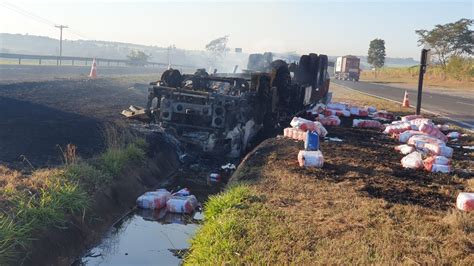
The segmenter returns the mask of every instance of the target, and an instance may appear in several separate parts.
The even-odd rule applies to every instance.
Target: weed
[[[82,162],[78,163],[69,165],[65,168],[64,176],[74,182],[77,182],[86,188],[87,191],[92,192],[104,187],[110,184],[113,178],[108,174],[98,169],[87,163]]]
[[[105,151],[99,158],[100,165],[99,166],[101,170],[110,175],[114,177],[118,176],[123,170],[127,163],[132,162],[139,162],[145,159],[145,151],[136,144],[134,143],[128,145],[124,148],[110,148]]]

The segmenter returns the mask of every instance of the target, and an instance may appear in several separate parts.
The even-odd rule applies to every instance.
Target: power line
[[[7,2],[0,2],[0,6],[1,5],[11,10],[27,17],[41,23],[54,27],[57,23],[51,21],[47,19],[34,14],[23,9],[17,6]]]
[[[55,26],[59,24],[50,20],[35,14],[24,9],[11,3],[5,2],[0,2],[0,5],[8,9],[38,22],[53,27],[57,27]],[[72,34],[84,39],[90,39],[79,33],[73,30],[69,29],[69,30]]]

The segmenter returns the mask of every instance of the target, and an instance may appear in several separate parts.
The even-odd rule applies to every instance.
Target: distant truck
[[[336,62],[334,70],[335,78],[341,80],[348,80],[359,81],[360,73],[360,60],[359,58],[355,56],[347,55],[348,56],[337,57]]]

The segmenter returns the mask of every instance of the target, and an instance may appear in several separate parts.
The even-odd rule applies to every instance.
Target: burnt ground
[[[121,110],[126,109],[130,104],[145,106],[147,98],[147,84],[155,76],[143,76],[90,80],[73,80],[69,79],[37,82],[23,82],[0,85],[0,156],[0,162],[15,168],[21,168],[28,167],[30,162],[35,168],[61,164],[61,153],[58,145],[62,147],[70,143],[76,145],[80,156],[86,158],[102,151],[105,147],[106,137],[105,129],[109,124],[122,124],[124,120],[120,115]]]
[[[470,150],[456,148],[454,158],[456,171],[452,174],[430,173],[425,171],[404,169],[399,162],[402,156],[393,149],[398,143],[377,130],[342,127],[327,127],[330,137],[339,137],[343,142],[321,142],[321,150],[324,156],[324,168],[300,168],[297,161],[298,151],[303,149],[303,142],[279,137],[268,139],[247,155],[230,182],[245,182],[258,193],[258,197],[263,197],[265,208],[271,211],[271,215],[260,219],[244,212],[245,224],[249,224],[243,242],[248,243],[239,252],[239,257],[244,261],[264,261],[268,264],[425,264],[459,264],[472,265],[474,247],[472,242],[474,230],[472,213],[464,213],[454,208],[458,192],[474,190],[473,175],[474,153]],[[474,139],[471,135],[461,140],[462,145],[473,145]]]

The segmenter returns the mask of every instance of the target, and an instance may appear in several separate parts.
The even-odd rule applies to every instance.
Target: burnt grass
[[[119,112],[132,104],[142,106],[146,103],[147,95],[147,78],[138,81],[126,78],[121,78],[90,80],[70,79],[35,82],[23,82],[0,85],[0,105],[3,109],[0,113],[0,162],[14,168],[31,168],[30,162],[34,168],[61,164],[61,152],[58,146],[63,147],[70,143],[77,146],[79,155],[85,159],[103,151],[105,146],[104,128],[110,125],[124,124]]]
[[[246,168],[260,167],[266,164],[270,154],[287,163],[288,169],[292,174],[310,176],[317,180],[324,180],[336,183],[347,181],[360,181],[365,185],[358,191],[367,197],[380,198],[390,203],[417,205],[428,208],[443,210],[452,208],[458,192],[466,189],[464,180],[474,177],[473,169],[455,169],[455,174],[432,173],[420,170],[405,169],[401,165],[400,161],[403,156],[393,149],[399,143],[380,132],[370,129],[366,129],[342,127],[327,127],[329,132],[328,136],[340,138],[344,142],[326,141],[321,141],[321,147],[324,157],[324,168],[300,168],[296,159],[297,152],[303,148],[303,143],[280,137],[267,140],[260,146],[248,155]],[[457,160],[457,167],[469,166],[474,158],[472,151],[457,148],[454,153],[453,160]],[[251,171],[246,175],[239,178],[245,180],[252,180],[259,177],[260,173]],[[472,144],[472,137],[468,137],[463,140],[464,145]]]
[[[262,210],[264,218],[254,217],[251,211],[242,210],[238,215],[241,219],[243,240],[236,238],[231,241],[246,243],[237,248],[238,257],[231,255],[223,258],[215,257],[217,264],[221,259],[242,262],[265,262],[269,264],[396,264],[404,263],[455,264],[472,265],[474,248],[472,240],[474,229],[472,213],[464,213],[455,208],[457,193],[464,191],[473,191],[473,151],[455,148],[454,155],[455,172],[451,174],[432,173],[421,170],[404,169],[399,162],[403,156],[393,149],[399,143],[375,129],[362,129],[342,126],[328,128],[328,136],[341,138],[343,142],[321,141],[321,150],[324,156],[324,165],[321,169],[300,167],[297,161],[297,152],[303,148],[303,142],[291,140],[280,136],[266,140],[246,156],[231,179],[231,184],[244,184],[254,191],[255,196],[264,198]],[[461,139],[461,145],[473,145],[472,135]],[[231,218],[222,215],[218,222],[222,223]],[[247,240],[246,235],[252,236]]]

